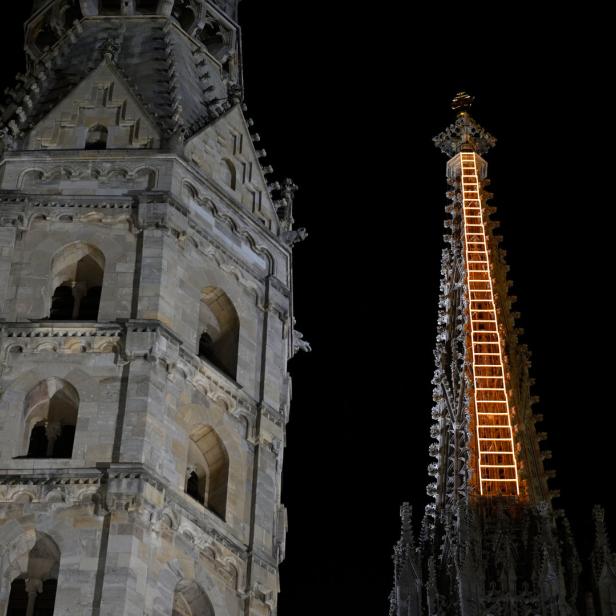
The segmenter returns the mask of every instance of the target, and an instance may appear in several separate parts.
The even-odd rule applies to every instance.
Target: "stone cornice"
[[[232,563],[241,576],[248,559],[248,548],[229,525],[188,496],[160,480],[154,471],[140,464],[129,464],[128,463],[86,468],[38,469],[0,469],[0,501],[26,505],[30,503],[47,504],[55,509],[75,507],[90,507],[93,514],[100,516],[114,512],[127,514],[137,522],[150,527],[151,531],[159,533],[166,529],[179,533],[198,550],[203,552],[220,567],[228,582],[232,581],[234,571],[228,568],[228,562]],[[259,563],[269,571],[275,571],[276,564],[274,558],[260,553]],[[242,586],[242,579],[233,581],[234,586]]]
[[[174,381],[183,380],[189,383],[214,401],[222,404],[226,411],[237,417],[244,416],[252,426],[257,412],[256,401],[243,390],[242,386],[209,363],[184,347],[182,341],[170,330],[158,321],[146,321],[132,320],[124,323],[64,322],[49,322],[41,321],[36,323],[0,322],[0,363],[6,372],[9,368],[8,353],[37,353],[42,352],[65,353],[81,353],[85,352],[114,353],[116,364],[121,365],[139,360],[156,363],[165,369],[169,378]],[[165,339],[169,344],[157,344],[155,339],[139,340],[138,334],[144,334]],[[272,409],[271,414],[277,414]]]
[[[54,164],[65,163],[76,167],[83,166],[89,169],[93,166],[115,161],[125,163],[147,161],[150,167],[154,161],[169,162],[180,165],[192,176],[192,180],[202,185],[216,197],[219,204],[226,208],[248,229],[247,234],[255,234],[261,241],[265,241],[269,250],[273,249],[281,252],[289,258],[291,254],[291,248],[277,236],[265,227],[232,196],[193,164],[171,150],[115,149],[111,150],[96,151],[97,156],[84,157],[84,152],[75,150],[72,157],[67,151],[55,150],[38,151],[34,150],[22,151],[9,151],[4,153],[0,165],[8,161],[22,162],[31,161],[40,164]],[[69,196],[63,196],[55,198],[61,200],[70,198]],[[225,212],[219,212],[220,216],[229,215]],[[256,246],[257,242],[253,237],[252,244]],[[112,199],[116,197],[103,197],[103,199]],[[209,197],[200,196],[201,201]]]

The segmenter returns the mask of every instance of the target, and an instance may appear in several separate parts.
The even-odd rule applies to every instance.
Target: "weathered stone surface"
[[[291,296],[291,251],[272,196],[241,105],[241,92],[234,88],[240,67],[235,1],[168,0],[118,3],[59,0],[37,4],[26,31],[30,70],[10,97],[0,124],[4,147],[0,167],[0,614],[5,612],[16,579],[35,598],[45,596],[44,584],[58,580],[54,615],[275,615],[279,564],[285,556],[286,512],[280,501],[281,464],[290,394],[287,362],[296,348]]]

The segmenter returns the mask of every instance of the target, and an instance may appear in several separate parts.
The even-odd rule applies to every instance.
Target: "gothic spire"
[[[427,506],[423,530],[413,550],[404,515],[403,532],[395,551],[396,581],[390,609],[397,616],[464,614],[470,616],[491,613],[513,616],[522,604],[533,613],[573,614],[577,594],[575,579],[579,572],[575,549],[567,541],[567,523],[556,522],[545,472],[535,422],[541,418],[533,415],[527,354],[517,338],[504,256],[493,230],[496,224],[490,217],[494,209],[486,204],[491,196],[486,190],[487,163],[481,158],[497,141],[470,116],[472,96],[460,91],[451,105],[458,118],[433,141],[450,159],[447,164],[450,205],[443,261],[435,359],[433,423],[431,430],[430,456],[436,460],[427,468],[432,478],[427,491],[435,500]]]

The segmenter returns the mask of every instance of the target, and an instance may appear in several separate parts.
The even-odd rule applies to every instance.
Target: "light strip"
[[[461,176],[461,190],[463,201],[465,263],[469,296],[469,318],[471,330],[471,345],[474,392],[498,391],[505,400],[486,400],[473,398],[478,457],[479,485],[481,495],[498,496],[519,496],[519,484],[510,409],[506,385],[502,342],[498,324],[491,273],[490,257],[486,240],[485,220],[479,192],[479,175],[477,169],[477,154],[464,152],[460,154]],[[480,417],[485,421],[488,416],[508,417],[505,425],[486,425],[480,422]],[[507,463],[482,463],[485,455],[503,456],[498,461],[507,459]],[[488,356],[498,358],[493,365],[475,361],[479,358],[487,358]],[[481,387],[480,381],[490,378],[494,387]],[[495,323],[495,329],[481,329],[481,323]],[[499,435],[499,437],[485,437],[486,433]],[[486,369],[494,370],[494,374],[485,374]],[[481,352],[487,348],[498,352]],[[481,264],[486,269],[475,269]],[[476,299],[479,292],[482,299]],[[515,463],[511,464],[512,456]]]

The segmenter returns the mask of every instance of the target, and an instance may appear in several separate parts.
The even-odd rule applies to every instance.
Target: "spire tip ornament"
[[[451,109],[459,114],[456,121],[440,134],[433,138],[435,145],[445,154],[452,157],[462,151],[471,151],[481,155],[489,151],[496,144],[496,139],[486,131],[469,115],[468,111],[475,101],[474,97],[462,91],[456,94],[451,104]]]
[[[456,94],[451,103],[451,109],[461,115],[469,110],[473,104],[475,100],[474,96],[470,95],[464,91],[461,91]]]

